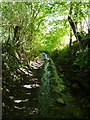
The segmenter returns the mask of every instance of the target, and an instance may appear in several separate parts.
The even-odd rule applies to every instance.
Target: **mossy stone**
[[[60,104],[64,104],[65,105],[66,104],[64,100],[61,98],[59,98],[55,101]]]

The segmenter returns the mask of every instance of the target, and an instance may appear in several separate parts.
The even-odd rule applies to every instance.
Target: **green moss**
[[[58,98],[56,101],[56,102],[61,104],[65,104],[65,102],[62,98]]]

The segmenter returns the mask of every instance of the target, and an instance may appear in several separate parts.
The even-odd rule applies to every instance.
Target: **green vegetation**
[[[0,11],[1,9],[2,13],[0,24],[0,28],[1,38],[0,43],[2,43],[2,68],[3,82],[2,80],[3,86],[3,117],[7,118],[20,117],[24,116],[25,117],[38,117],[40,118],[38,110],[35,106],[37,106],[38,97],[37,93],[41,84],[40,81],[42,77],[42,73],[44,72],[44,67],[46,63],[49,67],[49,73],[45,74],[47,75],[49,74],[51,81],[52,91],[52,97],[55,96],[56,102],[53,106],[52,104],[51,116],[56,114],[57,119],[61,111],[61,118],[68,118],[66,117],[75,118],[88,118],[89,116],[90,102],[89,104],[90,99],[89,95],[90,85],[89,75],[90,71],[90,28],[88,24],[88,18],[90,17],[89,8],[90,2],[58,2],[52,1],[54,2],[3,2],[2,1]],[[31,94],[26,105],[22,102],[17,106],[14,100],[23,100],[24,101],[28,94]],[[78,104],[80,108],[76,108],[78,112],[77,114],[74,107],[69,108],[71,104]],[[29,84],[30,91],[23,89],[23,86],[27,85]],[[45,60],[42,52],[46,53],[50,58]],[[71,99],[68,93],[68,91],[72,95]],[[76,101],[72,100],[75,98]],[[30,108],[28,107],[30,103]],[[48,71],[48,66],[47,69]],[[70,110],[67,109],[72,109]]]

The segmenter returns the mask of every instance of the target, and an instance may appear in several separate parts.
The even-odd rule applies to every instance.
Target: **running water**
[[[49,113],[49,110],[52,103],[51,94],[51,90],[50,81],[51,83],[50,79],[51,73],[49,69],[49,67],[50,61],[48,60],[50,60],[47,54],[43,53],[45,61],[45,64],[43,73],[43,77],[41,79],[41,83],[39,91],[39,108],[41,116],[44,118],[48,117]]]
[[[50,116],[52,107],[53,107],[53,104],[55,100],[52,96],[52,85],[55,80],[56,83],[59,78],[56,70],[56,69],[55,65],[52,59],[45,53],[43,53],[43,58],[45,62],[44,67],[43,74],[41,80],[39,91],[39,111],[42,118],[48,118]]]
[[[76,101],[75,103],[75,100],[67,90],[66,92],[66,89],[64,85],[63,86],[63,82],[62,79],[59,78],[55,65],[52,59],[45,53],[43,53],[43,58],[45,62],[44,65],[43,72],[40,84],[38,98],[39,103],[38,104],[38,108],[39,112],[38,117],[41,118],[70,118],[68,117],[72,118],[76,117],[77,119],[77,115],[79,117],[82,117],[82,112],[79,107],[77,103]],[[63,90],[64,92],[64,93],[62,92]]]

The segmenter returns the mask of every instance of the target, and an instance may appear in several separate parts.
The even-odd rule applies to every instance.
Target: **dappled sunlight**
[[[27,102],[29,100],[27,99],[23,100],[14,100],[15,103]]]
[[[30,89],[39,87],[39,84],[33,84],[31,85],[23,85],[24,88],[26,88]]]
[[[27,75],[33,76],[32,72],[30,71],[26,71],[26,69],[22,68],[19,69]]]
[[[41,58],[36,61],[30,61],[30,65],[33,69],[37,69],[43,66],[44,62],[42,58]]]
[[[32,114],[37,114],[39,112],[38,108],[32,108],[32,109],[29,114],[31,115]]]
[[[27,95],[31,95],[31,93],[26,93]]]
[[[19,107],[15,106],[13,107],[19,110],[25,109],[25,107]]]
[[[35,78],[30,79],[34,82],[35,81],[39,81],[37,80],[39,79]]]
[[[2,12],[1,18],[2,20],[2,24],[0,24],[2,28],[2,32],[0,36],[2,40],[1,39],[2,49],[2,69],[1,71],[3,76],[2,84],[0,81],[0,94],[2,90],[3,105],[2,113],[3,119],[11,119],[15,118],[20,120],[25,118],[46,119],[50,118],[51,119],[56,118],[54,119],[73,118],[71,119],[78,118],[86,118],[88,119],[90,115],[89,111],[90,105],[90,96],[88,91],[90,90],[90,75],[89,77],[90,69],[90,59],[89,61],[90,55],[90,28],[88,23],[90,12],[89,6],[90,2],[74,2],[68,1],[64,2],[54,1],[50,2],[46,1],[47,2],[37,2],[2,2],[0,8]],[[1,32],[1,27],[0,31]]]

